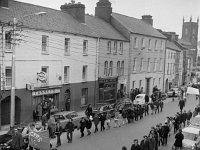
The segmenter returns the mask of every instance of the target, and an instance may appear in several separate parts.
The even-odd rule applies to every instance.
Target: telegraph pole
[[[2,86],[1,85],[2,85],[1,81],[2,77],[2,72],[1,71],[3,66],[1,65],[3,64],[0,64],[0,110],[1,108],[2,94]],[[3,52],[3,42],[4,36],[3,32],[4,34],[3,29],[3,22],[1,25],[1,35],[2,33],[1,41],[1,45],[2,43],[1,47],[2,49],[1,50],[3,55],[4,50]],[[0,131],[1,129],[1,109],[0,111]],[[2,58],[3,58],[3,57],[2,56]]]

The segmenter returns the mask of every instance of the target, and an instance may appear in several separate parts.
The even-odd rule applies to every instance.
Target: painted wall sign
[[[60,93],[60,89],[46,89],[44,90],[33,91],[32,93],[32,96],[37,96],[46,95],[53,94]]]

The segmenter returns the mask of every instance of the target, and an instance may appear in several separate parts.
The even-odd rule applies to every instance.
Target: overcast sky
[[[185,19],[185,21],[189,21],[191,15],[194,22],[198,21],[197,20],[198,16],[200,16],[200,0],[110,0],[112,3],[113,12],[114,12],[134,17],[140,19],[142,15],[151,15],[153,16],[154,26],[156,28],[161,29],[165,31],[175,32],[179,34],[179,37],[181,37],[183,15]],[[39,5],[56,9],[60,9],[60,6],[64,4],[64,3],[68,3],[72,1],[70,0],[16,0],[19,1]],[[80,2],[86,5],[86,13],[93,14],[94,14],[96,3],[100,0],[76,0],[76,2]],[[199,41],[200,39],[200,32],[199,34]]]

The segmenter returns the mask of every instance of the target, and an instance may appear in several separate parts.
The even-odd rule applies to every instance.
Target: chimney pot
[[[143,15],[142,18],[143,21],[152,26],[153,26],[153,20],[151,15]]]

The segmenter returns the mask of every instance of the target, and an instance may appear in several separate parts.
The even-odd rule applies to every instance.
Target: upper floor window
[[[170,52],[168,52],[168,59],[170,59]]]
[[[87,80],[87,72],[88,66],[86,65],[84,65],[82,71],[82,80],[85,81]]]
[[[148,44],[148,49],[152,49],[151,40],[152,39],[149,39]]]
[[[121,64],[121,75],[124,75],[124,61],[122,61]]]
[[[173,59],[173,52],[171,52],[171,59]]]
[[[160,58],[159,69],[161,71],[162,71],[162,67],[163,63],[162,58]]]
[[[12,67],[6,67],[5,70],[5,77],[6,81],[5,86],[10,87],[12,83]]]
[[[141,58],[140,63],[140,71],[143,71],[143,58]]]
[[[165,48],[165,42],[163,40],[161,43],[161,49],[164,50]]]
[[[114,54],[117,54],[117,41],[115,41],[114,44]]]
[[[107,76],[108,76],[108,61],[105,61],[104,64],[104,75]]]
[[[5,48],[7,49],[11,49],[12,37],[12,32],[10,31],[6,31],[5,34]]]
[[[158,42],[159,41],[155,40],[155,50],[159,49],[158,48]]]
[[[142,51],[145,47],[145,38],[142,38],[141,47],[142,45]]]
[[[133,70],[135,73],[136,69],[136,58],[134,58],[133,61]]]
[[[44,53],[48,53],[49,45],[49,37],[45,35],[42,35],[42,52]]]
[[[81,96],[81,105],[84,106],[82,105],[87,105],[88,101],[88,88],[82,88],[81,93],[82,93]]]
[[[110,54],[111,52],[111,41],[108,41],[107,44],[107,53]]]
[[[157,63],[156,65],[157,62],[155,61],[157,61],[155,57],[154,60],[154,71],[156,71],[157,67],[156,69]]]
[[[64,47],[65,51],[65,55],[70,55],[70,39],[69,38],[65,38],[65,43]]]
[[[113,74],[113,61],[110,61],[109,70],[109,76],[112,76]]]
[[[117,74],[119,77],[120,73],[120,61],[118,61],[117,64]]]
[[[69,83],[69,68],[71,67],[67,66],[64,66],[64,81],[65,83]]]
[[[120,42],[120,54],[123,54],[123,42]]]
[[[150,58],[148,58],[147,67],[147,71],[150,72]]]
[[[138,38],[136,36],[134,39],[134,48],[138,48]]]
[[[167,73],[168,75],[170,70],[169,69],[169,64],[168,62],[167,69]]]
[[[83,55],[87,55],[88,53],[88,40],[84,40],[83,43]]]

